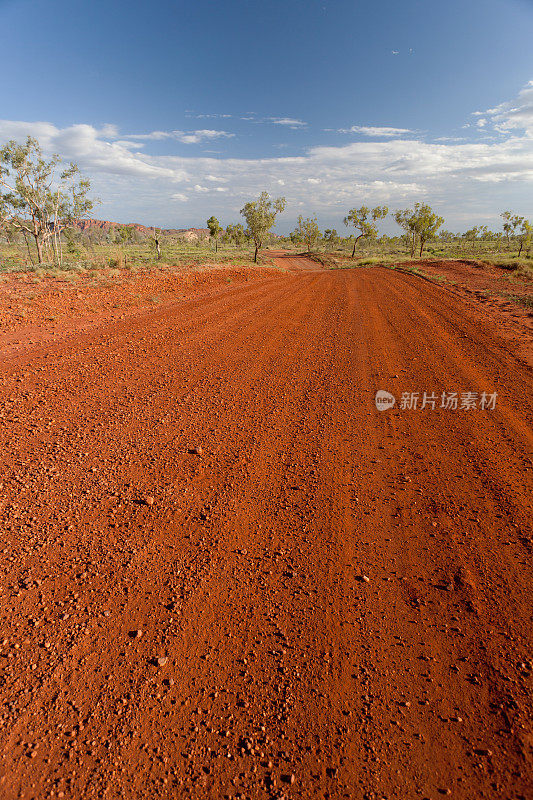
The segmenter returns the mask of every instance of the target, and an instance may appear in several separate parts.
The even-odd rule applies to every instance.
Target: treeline
[[[377,241],[383,244],[402,243],[412,257],[422,255],[429,242],[446,243],[469,243],[473,250],[478,242],[492,242],[497,246],[506,244],[508,249],[513,245],[518,246],[518,257],[524,251],[529,257],[533,236],[533,225],[524,217],[505,210],[501,215],[503,221],[502,230],[497,232],[492,231],[485,225],[476,226],[461,234],[455,234],[447,230],[441,230],[444,220],[427,203],[415,203],[413,208],[393,211],[392,217],[403,232],[399,237],[379,236],[378,222],[389,216],[389,208],[384,206],[352,208],[344,218],[344,224],[355,232],[343,238],[335,229],[320,230],[317,216],[305,218],[300,214],[296,227],[287,238],[294,244],[304,244],[309,252],[322,246],[328,246],[333,249],[350,244],[352,248],[352,258],[356,255],[358,243],[362,241],[368,243]],[[207,222],[212,238],[235,244],[238,248],[249,242],[253,242],[255,246],[255,257],[270,233],[276,217],[285,207],[285,198],[280,198],[272,202],[267,193],[263,192],[258,201],[247,203],[241,212],[248,224],[246,228],[240,223],[229,225],[224,230],[214,215]]]
[[[81,231],[76,225],[83,219],[87,219],[94,206],[94,201],[89,198],[90,182],[80,175],[77,165],[71,164],[61,169],[59,156],[45,161],[38,140],[28,137],[23,145],[11,140],[0,151],[0,229],[7,243],[22,241],[32,262],[35,251],[39,265],[46,262],[62,265],[65,250],[70,257],[82,256],[85,249],[97,244],[114,244],[122,246],[149,243],[157,259],[162,257],[162,245],[169,240],[158,227],[144,234],[133,226],[118,226],[106,231],[97,228]],[[524,252],[529,257],[532,240],[533,228],[529,220],[511,211],[502,212],[502,230],[495,232],[482,225],[471,228],[463,234],[454,234],[442,228],[445,220],[426,203],[415,203],[413,208],[401,209],[390,212],[387,206],[368,207],[364,205],[350,209],[344,218],[344,223],[351,231],[347,237],[340,236],[335,229],[320,230],[317,216],[304,218],[300,214],[296,228],[284,239],[294,244],[302,243],[310,251],[321,246],[332,248],[350,246],[352,258],[362,243],[399,241],[412,256],[421,256],[430,242],[468,242],[473,250],[478,242],[489,241],[508,248],[518,247],[518,257]],[[208,234],[216,252],[220,241],[237,249],[253,246],[255,262],[260,250],[272,241],[275,222],[287,205],[284,197],[272,199],[267,192],[262,192],[258,199],[247,202],[240,211],[243,221],[229,224],[224,228],[214,215],[207,220]],[[390,215],[403,232],[399,237],[379,236],[378,224]],[[201,245],[202,236],[197,236],[197,245]]]

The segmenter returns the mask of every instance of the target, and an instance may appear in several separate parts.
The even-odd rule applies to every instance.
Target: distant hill
[[[135,229],[142,235],[150,235],[153,231],[153,227],[146,226],[138,223],[119,223],[108,221],[93,219],[84,219],[78,221],[75,226],[82,231],[90,231],[96,229],[102,230],[106,233],[116,228],[126,227]],[[209,236],[209,228],[188,228],[186,229],[161,229],[163,234],[180,236],[187,240],[197,240]]]

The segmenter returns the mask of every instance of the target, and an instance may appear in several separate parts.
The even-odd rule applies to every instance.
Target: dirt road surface
[[[1,495],[0,798],[365,798],[532,798],[531,630],[532,372],[488,326],[470,318],[459,298],[428,281],[380,268],[281,274],[184,302],[173,302],[72,338],[4,357],[0,387]],[[441,392],[477,393],[476,409],[440,409]],[[436,394],[436,408],[401,409],[402,393]],[[392,410],[377,411],[373,396],[382,388],[398,398]],[[481,393],[498,393],[495,409],[479,409]]]
[[[291,272],[312,271],[322,271],[324,268],[322,264],[312,259],[293,252],[281,250],[270,250],[265,254],[274,261],[278,266]]]

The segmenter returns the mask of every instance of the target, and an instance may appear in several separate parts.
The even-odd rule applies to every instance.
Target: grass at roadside
[[[54,264],[37,264],[35,254],[31,255],[18,245],[0,244],[0,274],[19,272],[32,272],[39,276],[63,273],[82,273],[94,270],[112,269],[136,271],[148,270],[167,264],[174,266],[195,267],[218,265],[250,267],[254,266],[253,251],[250,247],[238,248],[227,245],[221,246],[216,253],[214,246],[201,241],[197,246],[186,243],[167,243],[163,246],[162,259],[157,259],[154,251],[146,241],[127,246],[104,244],[96,244],[89,247],[79,247],[72,253],[65,251],[61,267]],[[275,266],[270,258],[260,253],[257,266]]]
[[[238,247],[231,243],[220,241],[217,250],[211,241],[186,242],[170,237],[162,242],[162,256],[159,261],[149,239],[123,244],[96,242],[77,242],[73,248],[66,242],[62,267],[50,264],[37,265],[35,255],[24,248],[21,243],[15,244],[0,243],[0,274],[31,272],[37,280],[49,276],[64,280],[75,281],[77,277],[108,270],[136,274],[167,267],[193,269],[227,266],[254,267],[252,247],[248,244]],[[421,261],[453,262],[459,260],[474,267],[493,266],[507,275],[510,281],[530,279],[533,275],[533,258],[523,253],[519,259],[517,249],[508,249],[500,242],[482,242],[473,247],[469,243],[456,241],[447,243],[435,242],[426,248]],[[357,244],[355,258],[351,256],[353,243],[346,240],[332,246],[324,242],[306,256],[328,269],[353,269],[379,266],[390,267],[408,264],[410,270],[417,259],[411,257],[399,240],[383,237],[379,240],[362,241]],[[302,245],[281,237],[270,242],[267,246],[283,250],[289,254],[302,254]],[[258,266],[275,266],[267,248],[259,255]]]
[[[498,295],[505,299],[523,306],[527,308],[533,309],[533,297],[526,297],[510,292],[502,292]]]
[[[372,267],[378,266],[392,268],[396,265],[400,265],[404,262],[412,262],[411,258],[407,256],[393,257],[380,256],[360,257],[350,258],[352,257],[339,257],[335,256],[330,258],[330,262],[327,266],[332,269],[352,269]]]

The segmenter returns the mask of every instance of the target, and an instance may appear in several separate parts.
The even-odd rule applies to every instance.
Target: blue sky
[[[479,222],[497,226],[499,211],[508,208],[533,218],[533,0],[402,0],[295,0],[196,2],[69,0],[0,0],[1,59],[4,77],[0,91],[0,140],[36,135],[46,150],[76,161],[90,178],[101,201],[97,217],[176,227],[202,225],[213,212],[224,224],[237,221],[242,205],[265,189],[288,200],[279,229],[290,230],[299,214],[317,214],[321,226],[343,229],[342,218],[353,205],[377,203],[400,209],[420,200],[429,202],[446,217],[446,227],[459,230]]]

